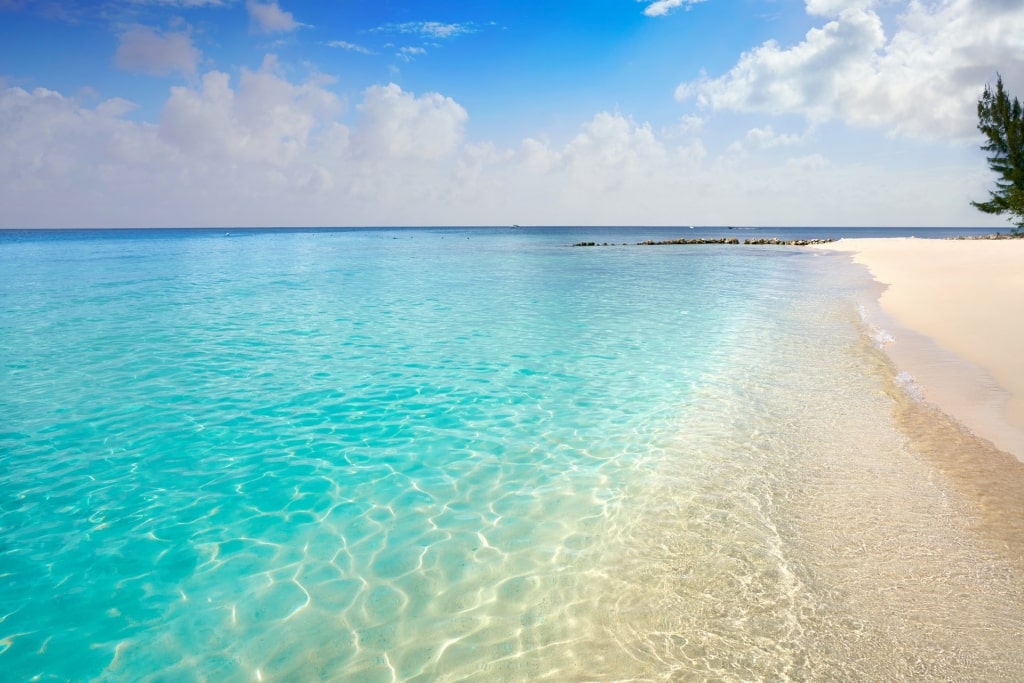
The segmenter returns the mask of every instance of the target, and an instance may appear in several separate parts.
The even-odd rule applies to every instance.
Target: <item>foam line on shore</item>
[[[889,319],[894,341],[885,348],[898,367],[910,373],[926,399],[993,444],[1024,462],[1024,351],[1020,346],[1024,331],[1024,240],[958,240],[895,238],[844,239],[817,248],[851,254],[854,262],[864,265],[884,289],[878,302]]]

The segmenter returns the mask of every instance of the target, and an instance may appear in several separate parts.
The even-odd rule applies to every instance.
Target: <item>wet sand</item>
[[[850,253],[856,263],[863,264],[884,288],[879,300],[883,317],[880,326],[893,337],[885,349],[899,369],[909,374],[926,401],[932,403],[999,448],[1024,462],[1024,314],[1024,240],[950,240],[903,238],[876,238],[868,239],[844,239],[820,248]]]

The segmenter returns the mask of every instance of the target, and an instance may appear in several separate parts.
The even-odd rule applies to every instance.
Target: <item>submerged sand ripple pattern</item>
[[[381,233],[255,237],[238,245],[206,238],[79,245],[70,286],[67,261],[49,253],[3,295],[3,423],[14,426],[0,436],[0,571],[7,582],[0,617],[0,668],[40,680],[392,680],[1015,680],[1024,669],[1019,648],[1024,612],[1021,566],[975,526],[980,511],[892,421],[903,399],[890,383],[892,372],[859,327],[855,297],[865,286],[857,272],[840,278],[830,256],[703,247],[699,255],[614,248],[587,253],[497,233],[456,248],[442,231],[384,245]]]
[[[936,471],[934,453],[924,454],[937,427],[932,420],[912,427],[908,437],[893,428],[892,420],[906,410],[926,410],[894,385],[892,367],[875,347],[851,335],[853,308],[825,305],[843,290],[807,296],[801,306],[757,322],[753,336],[774,342],[736,358],[730,370],[697,394],[673,450],[689,454],[685,459],[668,459],[655,487],[644,490],[661,508],[655,527],[625,530],[626,539],[660,537],[660,545],[636,544],[622,589],[633,594],[616,602],[648,603],[632,629],[633,651],[665,680],[1017,680],[1024,667],[1014,642],[1024,634],[1024,595],[1018,549],[1008,552],[996,534],[978,534],[979,504],[958,494],[956,481]],[[983,444],[974,441],[975,465],[992,456]],[[1024,486],[1020,467],[1002,472]],[[710,414],[731,406],[728,416]]]

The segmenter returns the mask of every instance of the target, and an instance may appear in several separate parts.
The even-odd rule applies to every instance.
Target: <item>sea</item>
[[[682,227],[48,230],[0,230],[0,681],[1024,681],[1024,467],[925,403],[881,348],[894,331],[880,329],[870,313],[881,288],[847,255],[798,246],[723,244],[643,246],[638,242],[720,237],[792,239],[911,235],[924,239],[988,233],[969,229],[688,228]]]

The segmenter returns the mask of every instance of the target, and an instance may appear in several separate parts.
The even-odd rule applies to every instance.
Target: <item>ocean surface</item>
[[[866,273],[841,254],[781,246],[636,246],[637,241],[696,237],[781,238],[979,234],[978,230],[583,228],[445,229],[0,231],[0,681],[1018,681],[1024,678],[1024,572],[1015,504],[971,487],[963,473],[982,471],[1015,489],[1019,470],[914,397],[881,349],[866,313],[878,291]],[[573,249],[582,240],[610,246]]]

